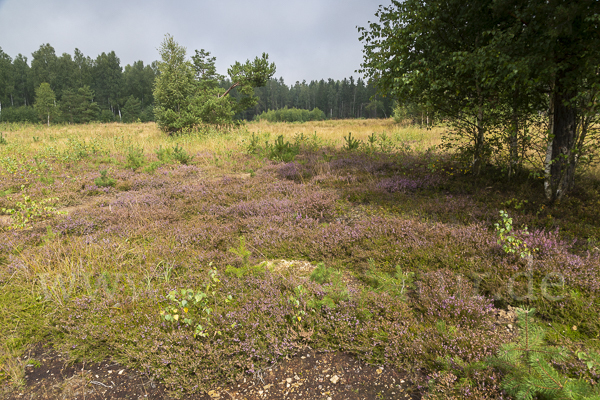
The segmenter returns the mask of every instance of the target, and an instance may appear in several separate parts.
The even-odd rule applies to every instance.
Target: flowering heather
[[[481,326],[489,325],[494,308],[491,300],[477,293],[469,281],[459,275],[446,270],[440,270],[424,274],[419,281],[414,300],[415,307],[422,311],[422,317],[432,322],[440,320],[456,325],[460,328]]]
[[[301,171],[300,164],[294,162],[290,162],[283,165],[279,168],[278,173],[280,177],[284,179],[295,180],[299,180],[302,176]]]
[[[394,176],[394,177],[381,180],[381,181],[376,184],[376,189],[385,192],[392,193],[401,192],[403,193],[431,187],[437,183],[438,179],[433,176],[426,176],[418,178],[409,178],[405,176]]]
[[[31,156],[17,158],[18,149],[0,150],[0,208],[12,208],[25,191],[34,201],[58,197],[54,206],[69,213],[30,223],[25,229],[11,229],[10,215],[0,215],[0,278],[4,310],[19,319],[19,326],[1,324],[13,317],[0,318],[0,340],[9,332],[17,341],[48,340],[74,358],[97,354],[113,357],[165,383],[173,395],[209,390],[237,379],[252,379],[258,372],[307,346],[321,350],[343,350],[369,362],[407,370],[425,398],[502,399],[499,371],[471,369],[468,364],[482,361],[513,338],[496,314],[502,307],[523,305],[529,282],[539,316],[587,348],[600,329],[600,251],[594,251],[598,222],[584,206],[576,211],[588,218],[579,225],[572,208],[546,205],[532,194],[536,181],[456,174],[449,156],[432,150],[424,154],[407,150],[378,153],[374,149],[349,152],[333,148],[303,149],[292,163],[275,163],[240,151],[238,134],[160,138],[163,149],[182,142],[195,156],[191,166],[171,163],[133,170],[125,168],[128,137],[108,138],[101,153],[85,155],[81,162],[73,158],[73,148],[40,151],[37,161]],[[211,268],[217,268],[221,281],[212,299],[209,337],[196,337],[184,323],[167,324],[159,315],[169,302],[167,295],[173,289],[203,290]],[[530,228],[529,236],[516,229],[513,234],[535,250],[531,261],[503,251],[493,226],[504,204],[527,204],[509,212]],[[340,281],[316,283],[294,269],[253,267],[266,260],[299,260],[311,266],[320,263],[340,273]],[[394,292],[376,291],[367,284],[368,271],[393,275],[397,268],[415,278],[400,300]],[[557,367],[567,375],[583,374],[582,365],[570,359]],[[100,188],[93,183],[103,169],[116,181],[114,187]],[[146,162],[154,161],[159,135],[145,145]],[[240,245],[243,236],[246,258],[229,250]],[[27,313],[32,309],[41,310],[45,323]],[[547,290],[556,300],[548,299],[544,282],[556,284]]]

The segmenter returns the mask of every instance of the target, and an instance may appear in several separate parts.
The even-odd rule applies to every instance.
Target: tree
[[[376,81],[381,92],[388,92],[403,102],[412,102],[430,107],[453,124],[459,136],[468,140],[473,159],[473,169],[476,174],[501,143],[490,140],[491,135],[500,132],[510,150],[511,164],[516,161],[518,141],[527,146],[524,124],[543,111],[547,111],[551,128],[547,136],[546,179],[546,196],[551,201],[560,200],[573,185],[574,170],[585,149],[584,142],[589,136],[600,79],[597,68],[600,63],[599,4],[591,0],[568,2],[560,0],[536,0],[525,2],[510,0],[479,0],[467,3],[457,0],[431,1],[407,0],[403,2],[393,0],[392,5],[378,9],[379,23],[372,23],[368,29],[360,28],[361,40],[365,41],[363,72]]]
[[[156,120],[161,129],[171,132],[180,131],[186,127],[194,126],[197,121],[190,109],[190,100],[195,91],[193,66],[190,61],[186,60],[186,49],[176,43],[172,36],[167,35],[161,45],[159,51],[162,61],[158,63],[159,74],[155,81],[153,94],[155,101],[155,112]]]
[[[99,105],[94,101],[94,93],[88,85],[84,85],[84,86],[78,89],[78,94],[80,99],[80,103],[77,109],[78,113],[80,116],[80,123],[88,123],[97,120],[99,115],[100,109]]]
[[[54,91],[51,88],[49,83],[43,82],[36,90],[36,97],[34,107],[39,116],[42,121],[46,120],[49,127],[50,125],[50,119],[55,117],[57,114],[56,100]]]
[[[3,104],[10,104],[10,94],[13,89],[12,58],[3,52],[0,47],[0,112]]]
[[[123,89],[122,94],[125,96],[132,96],[140,100],[142,108],[143,108],[153,103],[153,96],[152,94],[154,81],[156,75],[155,71],[151,65],[144,66],[143,61],[137,61],[130,65],[125,66],[123,74]]]
[[[140,100],[139,100],[132,95],[127,100],[123,108],[123,122],[129,123],[134,122],[140,118],[141,116],[142,109]]]
[[[86,85],[76,90],[68,89],[63,92],[63,96],[60,102],[60,110],[63,118],[70,123],[88,123],[98,119],[100,110],[98,104],[93,101],[94,94],[88,85]]]
[[[14,106],[24,106],[31,105],[33,102],[34,87],[29,77],[30,73],[30,68],[27,61],[27,57],[25,57],[21,54],[18,54],[13,61],[14,94]]]
[[[97,102],[101,108],[108,108],[114,113],[118,110],[120,95],[122,87],[122,70],[119,59],[113,50],[109,53],[103,53],[97,56],[92,69],[93,85],[93,89],[96,96]]]
[[[41,46],[38,50],[32,53],[31,70],[30,70],[33,87],[38,88],[41,84],[45,82],[49,84],[51,88],[54,87],[56,78],[56,67],[57,57],[54,49],[49,43]]]
[[[225,90],[218,85],[222,78],[216,71],[214,57],[210,57],[210,53],[203,50],[197,51],[192,62],[187,60],[185,47],[178,45],[170,34],[166,36],[159,49],[162,61],[158,63],[159,74],[156,78],[154,87],[155,111],[156,119],[161,129],[170,132],[186,130],[205,123],[219,125],[226,125],[231,123],[236,112],[239,112],[255,105],[257,100],[254,96],[254,88],[265,85],[275,72],[275,65],[268,62],[268,56],[264,53],[261,57],[243,64],[237,62],[227,70],[232,85]],[[237,100],[228,94],[235,90],[240,96]]]
[[[73,78],[74,82],[74,87],[83,87],[87,85],[91,87],[93,84],[93,80],[92,73],[93,63],[92,59],[88,56],[84,56],[82,52],[76,47],[74,54],[73,61],[75,65],[75,69]]]
[[[70,54],[64,53],[56,59],[55,66],[55,75],[53,89],[55,92],[58,100],[62,98],[63,91],[77,88],[75,79],[77,66]]]

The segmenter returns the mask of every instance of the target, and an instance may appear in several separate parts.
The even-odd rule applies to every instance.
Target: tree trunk
[[[564,91],[558,81],[551,99],[550,129],[545,164],[545,177],[544,188],[547,199],[551,202],[560,201],[569,190],[572,189],[574,182],[574,174],[577,160],[575,144],[577,129],[577,111],[575,107],[569,103],[575,97],[574,93]]]
[[[480,89],[478,87],[479,99],[479,105],[476,117],[476,124],[474,138],[473,168],[473,175],[479,175],[481,171],[484,160],[484,151],[485,129],[483,125],[484,114],[483,109],[483,98],[481,94]]]
[[[518,148],[519,120],[517,111],[518,109],[517,104],[518,94],[518,90],[514,94],[514,100],[511,126],[509,134],[509,147],[510,151],[509,168],[509,177],[515,174],[517,169],[519,165],[519,146]]]

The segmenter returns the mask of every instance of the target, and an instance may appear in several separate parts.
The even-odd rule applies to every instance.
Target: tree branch
[[[237,82],[233,84],[226,92],[219,96],[219,98],[226,97],[224,96],[228,95],[231,90],[240,85],[240,84],[241,83]]]

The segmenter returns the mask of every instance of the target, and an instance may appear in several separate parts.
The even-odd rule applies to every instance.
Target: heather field
[[[515,342],[520,330],[508,315],[516,308],[535,307],[534,323],[546,330],[545,344],[565,348],[565,356],[550,363],[562,379],[575,378],[595,385],[600,377],[599,365],[589,355],[600,348],[600,182],[597,171],[583,172],[572,195],[560,204],[548,205],[543,198],[543,182],[528,170],[509,180],[504,172],[491,167],[478,178],[440,146],[444,128],[424,129],[394,124],[392,120],[343,120],[296,124],[253,122],[225,132],[208,130],[170,137],[159,131],[155,124],[96,124],[47,127],[39,125],[0,125],[0,380],[6,389],[23,384],[25,353],[39,342],[53,347],[72,360],[115,360],[165,384],[173,396],[205,391],[249,377],[306,348],[345,351],[369,363],[408,372],[416,392],[428,399],[508,399],[499,386],[511,371],[490,360],[504,344]]]

